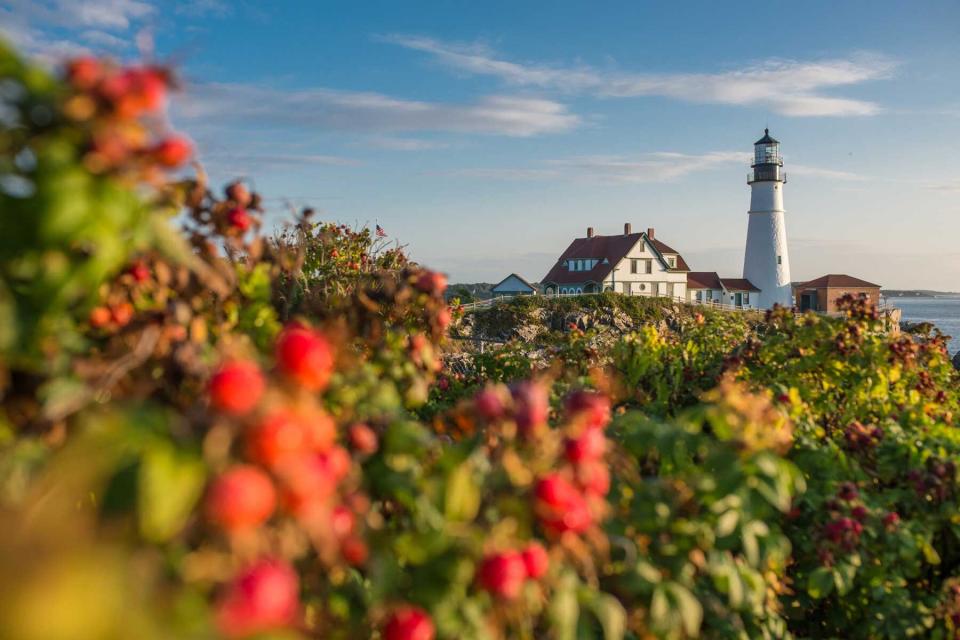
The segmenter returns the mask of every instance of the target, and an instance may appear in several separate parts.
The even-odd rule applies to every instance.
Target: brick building
[[[829,274],[810,281],[794,285],[794,298],[796,306],[802,311],[811,310],[826,313],[833,313],[837,311],[836,301],[848,293],[854,296],[866,296],[871,304],[879,306],[880,286],[848,275],[840,274]]]

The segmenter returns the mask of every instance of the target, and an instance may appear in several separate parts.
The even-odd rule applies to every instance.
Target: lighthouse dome
[[[755,145],[768,144],[779,144],[779,141],[775,139],[769,135],[769,129],[765,128],[763,137],[754,143]]]

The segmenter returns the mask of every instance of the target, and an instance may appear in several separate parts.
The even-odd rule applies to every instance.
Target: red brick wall
[[[820,309],[830,313],[838,311],[836,304],[837,300],[845,295],[849,294],[855,297],[862,295],[866,295],[871,304],[878,306],[879,302],[880,289],[876,287],[868,288],[852,288],[832,287],[830,288],[818,289],[818,305]]]

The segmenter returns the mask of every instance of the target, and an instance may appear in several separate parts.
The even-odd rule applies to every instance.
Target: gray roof
[[[765,127],[765,133],[763,137],[753,144],[755,145],[766,144],[779,144],[779,141],[775,139],[769,135],[769,129]]]
[[[511,273],[505,278],[491,288],[491,290],[495,289],[508,280],[512,277],[516,278],[532,290],[537,291],[537,287],[532,284],[520,275],[515,273]]]

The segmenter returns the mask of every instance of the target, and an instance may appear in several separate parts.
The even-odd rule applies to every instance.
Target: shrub
[[[0,317],[0,431],[0,636],[7,638],[214,637],[625,638],[956,635],[958,611],[956,379],[940,337],[891,337],[866,305],[850,299],[840,320],[775,311],[767,318],[676,312],[659,302],[606,295],[548,302],[563,313],[613,305],[646,326],[606,349],[594,329],[568,331],[548,344],[543,368],[530,361],[522,344],[476,358],[469,376],[443,370],[445,333],[457,314],[444,302],[445,277],[408,261],[400,247],[381,246],[368,230],[315,221],[307,209],[274,239],[261,234],[261,198],[237,181],[214,194],[199,167],[193,178],[168,175],[191,155],[186,139],[153,126],[173,77],[165,69],[78,59],[59,80],[1,48],[5,115],[0,121]],[[542,300],[511,302],[511,312],[533,313]]]

